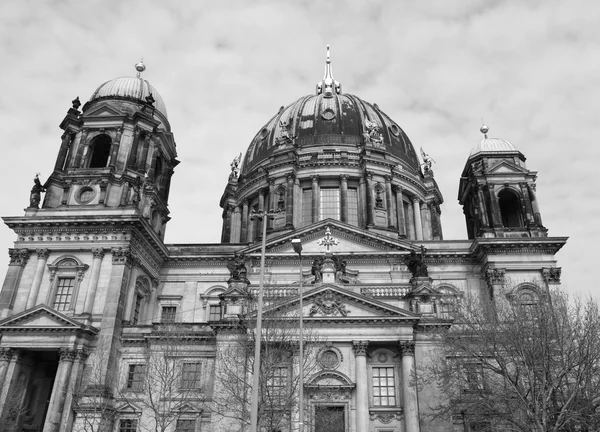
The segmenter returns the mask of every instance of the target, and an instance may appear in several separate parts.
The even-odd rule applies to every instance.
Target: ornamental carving
[[[337,349],[331,348],[326,348],[320,352],[318,359],[319,365],[324,369],[334,369],[338,367],[340,363],[340,359],[341,355]]]
[[[230,273],[230,277],[229,282],[248,282],[247,275],[246,259],[244,254],[236,252],[233,258],[227,263],[227,267]]]
[[[347,316],[349,312],[346,308],[345,304],[343,304],[339,296],[335,295],[330,290],[320,295],[315,298],[314,303],[309,312],[309,316],[313,316],[319,313],[323,315],[328,315],[337,316],[335,315]]]
[[[17,351],[12,348],[0,348],[0,361],[10,361],[16,353],[16,352]]]
[[[493,285],[497,284],[501,284],[501,285],[505,283],[505,269],[495,268],[490,268],[486,270],[485,274],[485,278],[488,284]]]
[[[73,361],[77,359],[78,357],[78,350],[74,349],[66,348],[61,348],[60,347],[59,352],[60,361]]]
[[[322,401],[336,401],[347,400],[351,398],[351,394],[350,390],[344,390],[334,391],[328,390],[324,391],[320,391],[312,391],[309,396],[310,399]]]
[[[38,259],[45,260],[47,260],[49,256],[50,252],[49,249],[37,249],[36,252]]]
[[[132,262],[133,254],[129,248],[111,248],[112,260],[112,264],[131,264]]]
[[[366,356],[369,342],[367,341],[353,341],[353,350],[355,354],[355,356]]]
[[[399,345],[400,351],[402,356],[414,356],[415,352],[415,342],[413,341],[399,341]]]
[[[292,134],[292,129],[293,123],[291,119],[285,120],[280,120],[279,124],[280,128],[280,136],[276,140],[276,145],[282,145],[290,143],[297,137]]]
[[[551,267],[553,268],[543,268],[542,270],[542,274],[544,278],[547,283],[560,283],[561,273],[561,268],[555,267]]]
[[[103,259],[105,253],[104,249],[100,248],[93,248],[92,251],[93,258],[96,258]]]
[[[25,249],[12,249],[12,248],[8,251],[10,259],[9,265],[16,265],[25,266],[29,260],[30,254],[29,250]]]
[[[376,122],[371,121],[365,116],[365,131],[363,134],[363,136],[365,143],[369,143],[378,146],[383,146],[383,138],[380,132],[379,133],[379,128]]]
[[[385,424],[388,424],[393,420],[395,416],[394,414],[389,414],[389,413],[387,414],[379,414],[377,417],[377,419],[381,422]]]

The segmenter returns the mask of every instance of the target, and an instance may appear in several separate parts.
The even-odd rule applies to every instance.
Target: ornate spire
[[[326,97],[330,97],[334,94],[341,94],[341,84],[333,78],[331,66],[330,53],[330,49],[328,44],[327,47],[327,54],[326,59],[325,74],[323,80],[318,83],[316,87],[316,94],[322,94]]]

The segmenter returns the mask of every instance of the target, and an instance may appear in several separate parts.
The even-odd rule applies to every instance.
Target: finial
[[[81,105],[81,103],[78,95],[72,102],[72,107],[74,110],[78,110],[78,109]]]
[[[137,77],[139,78],[141,77],[141,73],[145,71],[146,69],[146,67],[144,63],[143,62],[143,57],[135,66],[135,68],[137,72]]]
[[[330,48],[327,44],[326,55],[326,59],[325,74],[323,80],[317,84],[316,94],[322,94],[326,97],[332,97],[334,93],[341,94],[341,84],[334,79],[332,74],[330,54]]]
[[[489,129],[485,124],[482,124],[481,128],[480,126],[480,132],[484,134],[484,138],[487,139],[487,133],[489,130]]]

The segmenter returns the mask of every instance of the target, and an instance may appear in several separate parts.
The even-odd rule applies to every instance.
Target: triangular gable
[[[305,292],[303,298],[303,309],[305,317],[317,318],[336,318],[340,319],[371,318],[418,319],[419,315],[374,299],[334,285],[324,285]],[[294,297],[265,309],[264,315],[267,319],[270,315],[290,313],[293,317],[299,305],[299,296]]]
[[[509,174],[526,174],[530,172],[528,170],[513,163],[505,160],[503,160],[497,164],[487,169],[487,174],[500,174],[500,173],[504,174],[508,173]]]
[[[94,110],[86,112],[85,117],[102,116],[122,116],[123,114],[107,104],[102,104],[98,106],[94,109]]]
[[[132,414],[141,413],[142,409],[138,406],[134,404],[129,402],[126,402],[116,407],[116,411],[121,414]]]
[[[267,239],[266,246],[267,253],[271,252],[284,253],[295,253],[290,240],[299,238],[302,242],[302,254],[325,253],[325,247],[317,244],[325,235],[327,227],[329,228],[333,237],[337,239],[339,243],[331,248],[332,254],[402,251],[417,250],[409,241],[393,239],[332,219],[327,219],[295,231]],[[261,243],[252,245],[240,252],[247,254],[260,252]]]
[[[0,322],[0,331],[4,332],[12,330],[20,331],[27,330],[48,330],[75,331],[79,330],[90,331],[95,334],[99,331],[93,327],[88,326],[78,321],[68,317],[43,304],[30,309],[8,318]]]

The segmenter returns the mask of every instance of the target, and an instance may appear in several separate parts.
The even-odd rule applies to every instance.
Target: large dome
[[[101,84],[95,91],[90,98],[90,102],[95,100],[121,98],[122,99],[132,99],[138,102],[147,103],[146,98],[151,95],[155,100],[154,105],[158,111],[167,119],[167,112],[165,104],[161,96],[151,84],[146,80],[140,77],[119,77]]]
[[[293,140],[296,147],[304,152],[314,147],[315,151],[331,149],[341,149],[345,147],[357,150],[365,144],[369,130],[375,130],[382,142],[372,143],[377,147],[400,159],[404,168],[415,173],[419,172],[419,161],[410,140],[401,128],[374,104],[369,103],[351,94],[322,93],[303,97],[280,110],[258,133],[252,141],[245,156],[241,173],[245,175],[253,171],[267,161],[283,142],[288,139]]]

